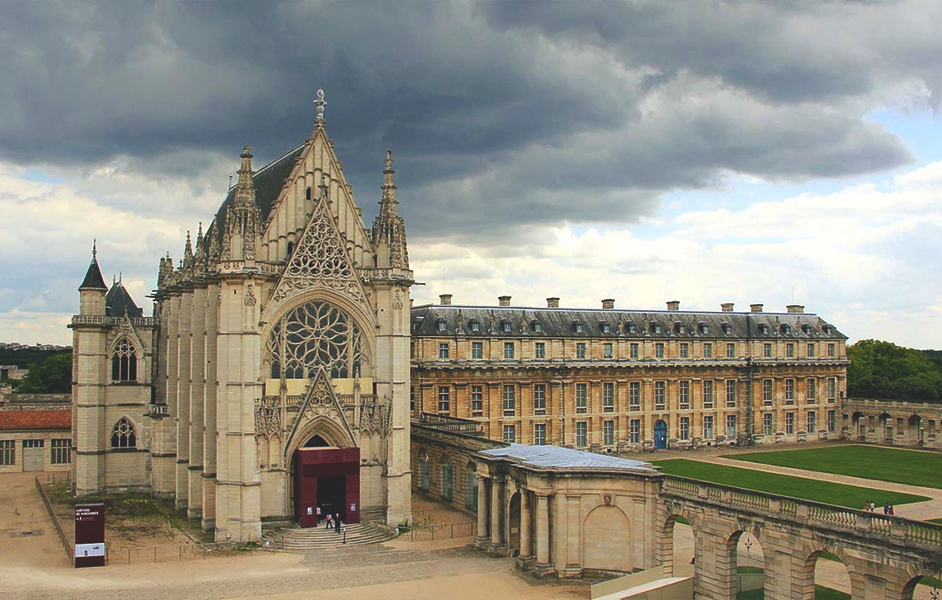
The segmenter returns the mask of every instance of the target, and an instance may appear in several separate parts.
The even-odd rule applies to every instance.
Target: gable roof
[[[259,169],[254,173],[253,178],[255,189],[255,200],[261,215],[261,224],[266,222],[284,186],[304,148],[306,144],[302,144],[291,151]],[[205,237],[206,247],[208,247],[211,236],[215,235],[221,243],[221,232],[226,220],[226,215],[229,207],[233,204],[235,197],[236,185],[229,189],[226,197],[217,212],[211,225],[207,230]]]
[[[120,281],[115,283],[106,296],[106,316],[123,317],[126,310],[129,317],[143,317],[143,310],[138,307]]]
[[[0,411],[0,431],[44,430],[49,429],[71,430],[72,420],[72,413],[70,409],[63,411]]]

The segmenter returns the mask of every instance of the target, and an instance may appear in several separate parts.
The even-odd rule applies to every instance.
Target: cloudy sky
[[[619,308],[661,309],[669,299],[690,310],[717,310],[727,300],[743,310],[756,301],[775,311],[795,302],[835,324],[853,340],[876,337],[919,348],[942,348],[942,35],[942,3],[936,1],[652,2],[116,2],[2,2],[0,12],[0,341],[65,343],[94,237],[106,280],[119,273],[139,304],[150,310],[145,294],[154,287],[159,255],[181,256],[186,232],[206,225],[225,194],[243,144],[251,145],[257,168],[300,143],[313,130],[315,90],[326,90],[328,130],[368,224],[376,213],[384,150],[394,150],[401,209],[407,221],[417,304],[452,292],[455,303],[496,304],[497,295],[511,294],[515,305],[543,306],[547,296],[560,296],[565,307],[595,307],[611,296]]]

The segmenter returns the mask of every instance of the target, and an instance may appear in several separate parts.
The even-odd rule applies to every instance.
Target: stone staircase
[[[395,530],[366,523],[344,524],[341,533],[337,534],[333,528],[326,530],[323,526],[314,528],[295,528],[283,530],[283,550],[291,552],[305,552],[317,550],[335,549],[353,546],[381,543],[397,537]]]

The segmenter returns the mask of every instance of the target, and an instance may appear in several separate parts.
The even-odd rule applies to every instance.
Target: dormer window
[[[709,325],[703,322],[699,322],[699,331],[701,335],[708,335],[709,333]]]
[[[662,328],[660,324],[658,323],[652,322],[651,325],[650,331],[654,334],[661,334],[662,332]]]
[[[480,323],[477,321],[471,321],[470,324],[470,331],[475,332],[479,332],[480,330]]]
[[[828,325],[824,325],[822,329],[823,333],[826,335],[830,335],[831,333],[831,327]]]
[[[611,328],[609,323],[604,323],[604,322],[600,324],[600,325],[602,333],[609,333],[611,332]]]
[[[674,332],[677,334],[683,334],[685,333],[685,329],[683,324],[679,323],[675,323],[674,326]]]
[[[803,324],[802,327],[803,332],[807,335],[811,335],[812,333],[812,329],[810,324]]]
[[[791,329],[790,325],[786,324],[781,324],[780,330],[783,335],[790,335],[791,331]]]
[[[442,320],[438,320],[437,323],[437,332],[442,333],[446,332],[446,321]]]
[[[627,332],[633,334],[637,332],[637,328],[635,324],[632,322],[627,322],[626,327]]]
[[[539,333],[543,333],[543,328],[542,323],[538,322],[533,322],[532,324],[532,328],[533,332]]]
[[[501,328],[502,332],[507,333],[511,332],[511,323],[506,321],[505,321],[501,323]]]
[[[723,323],[721,326],[722,330],[725,335],[730,335],[732,331],[731,325],[728,323]]]
[[[761,324],[757,327],[759,328],[759,333],[763,335],[767,335],[769,332],[769,326],[766,324]]]

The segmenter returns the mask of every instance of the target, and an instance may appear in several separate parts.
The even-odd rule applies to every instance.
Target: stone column
[[[503,475],[498,475],[491,478],[491,500],[490,505],[491,521],[490,525],[491,539],[490,549],[494,551],[503,549],[505,545],[502,536],[502,521],[501,517],[502,509],[501,501],[502,497],[502,492],[505,484]]]
[[[532,557],[531,517],[530,514],[530,494],[528,490],[522,489],[520,492],[521,496],[520,523],[520,557],[525,558]]]
[[[549,535],[549,496],[538,493],[537,498],[536,521],[536,563],[533,571],[544,574],[551,572],[552,568],[549,561],[549,547],[550,542]]]
[[[478,475],[478,495],[477,518],[477,536],[474,544],[478,547],[485,547],[490,539],[488,528],[488,511],[490,510],[488,492],[488,479],[482,476]]]

